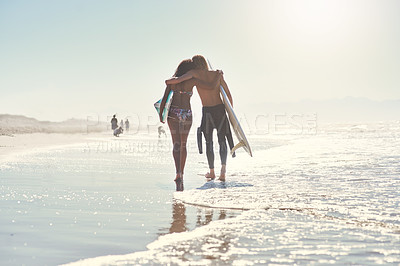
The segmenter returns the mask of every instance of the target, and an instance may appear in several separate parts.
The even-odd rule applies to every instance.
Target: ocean
[[[367,265],[386,264],[399,265],[400,258],[400,122],[324,124],[312,132],[300,131],[265,132],[261,134],[249,134],[248,138],[253,150],[253,158],[240,149],[235,158],[228,157],[227,182],[208,181],[202,176],[208,171],[205,154],[198,154],[194,133],[189,137],[187,162],[185,171],[184,192],[175,192],[175,174],[170,135],[159,137],[155,134],[124,134],[119,139],[106,134],[90,142],[47,149],[21,155],[0,166],[0,234],[2,241],[0,248],[0,265],[9,265],[235,265],[352,264]],[[216,171],[220,165],[216,146]]]

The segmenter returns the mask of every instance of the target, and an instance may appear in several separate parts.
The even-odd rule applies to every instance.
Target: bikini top
[[[174,93],[185,94],[189,96],[192,96],[193,94],[193,92],[187,91],[174,91]]]

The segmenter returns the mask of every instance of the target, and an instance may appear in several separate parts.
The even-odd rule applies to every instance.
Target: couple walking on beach
[[[206,154],[210,171],[204,176],[212,180],[216,178],[214,167],[213,134],[213,130],[216,129],[218,138],[220,159],[221,159],[221,170],[219,178],[220,181],[225,181],[226,173],[226,165],[228,149],[226,143],[226,137],[231,138],[231,133],[228,119],[225,112],[225,108],[220,95],[220,85],[223,86],[232,106],[234,104],[228,87],[223,77],[223,72],[219,70],[215,71],[209,69],[206,61],[204,57],[200,55],[196,55],[189,59],[184,60],[179,64],[173,77],[165,81],[167,85],[160,107],[160,111],[164,109],[168,95],[172,91],[174,92],[167,120],[171,133],[173,144],[173,154],[176,170],[176,177],[175,179],[177,191],[183,191],[183,180],[184,170],[187,154],[186,145],[189,132],[192,125],[192,112],[190,103],[190,99],[193,93],[193,87],[196,86],[203,106],[202,111],[202,119],[200,128],[206,140]],[[162,121],[162,112],[160,112],[160,121]]]

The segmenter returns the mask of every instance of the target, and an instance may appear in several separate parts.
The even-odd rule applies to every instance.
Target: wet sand
[[[232,215],[233,211],[211,210],[184,205],[174,200],[175,189],[172,159],[169,149],[170,140],[166,138],[160,139],[156,136],[140,136],[126,134],[117,139],[110,134],[71,135],[65,134],[46,134],[34,133],[12,137],[2,136],[2,161],[0,165],[0,234],[4,240],[4,245],[0,249],[0,265],[56,265],[104,255],[119,255],[146,250],[146,246],[162,235],[186,231]],[[189,170],[185,189],[192,189],[206,181]],[[159,153],[154,152],[156,143],[162,146]],[[189,167],[194,165],[191,160]]]
[[[11,159],[17,155],[26,154],[32,152],[36,152],[44,148],[57,147],[68,145],[93,141],[94,138],[99,137],[106,134],[98,133],[85,134],[79,133],[74,134],[52,133],[29,133],[27,134],[1,135],[0,138],[0,163],[4,162]]]

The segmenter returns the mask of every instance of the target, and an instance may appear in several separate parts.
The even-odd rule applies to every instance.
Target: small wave
[[[243,183],[235,181],[223,182],[219,182],[209,181],[204,184],[200,187],[196,189],[200,190],[213,189],[215,188],[220,189],[224,189],[238,187],[251,187],[254,185],[247,183]]]
[[[360,264],[368,264],[372,261],[386,263],[400,263],[399,252],[397,248],[399,241],[383,233],[374,241],[365,242],[365,238],[369,235],[368,230],[362,230],[346,223],[339,223],[329,220],[315,219],[302,209],[282,208],[281,209],[255,210],[245,211],[236,217],[223,220],[214,221],[205,226],[196,228],[192,231],[172,234],[161,236],[147,246],[148,250],[120,256],[107,256],[84,260],[69,264],[69,266],[82,265],[184,265],[246,265],[275,263],[279,261],[292,264],[302,262],[323,264],[330,260],[340,264],[346,264],[350,261],[356,261]],[[360,247],[367,256],[359,256]],[[346,238],[339,243],[335,237],[342,237]],[[382,243],[386,244],[382,254]]]

